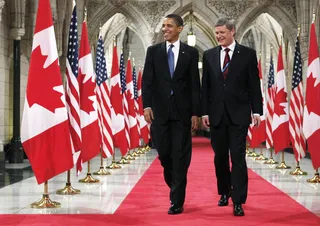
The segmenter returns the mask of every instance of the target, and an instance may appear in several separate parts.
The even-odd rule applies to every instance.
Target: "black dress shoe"
[[[245,214],[241,204],[234,204],[234,211],[233,212],[234,216],[244,216]]]
[[[227,206],[229,204],[228,201],[228,200],[230,196],[230,194],[223,194],[222,196],[221,194],[220,200],[218,202],[218,206]]]
[[[181,214],[182,213],[184,209],[183,210],[183,206],[179,206],[175,204],[172,204],[168,211],[168,214],[173,215],[177,214]]]

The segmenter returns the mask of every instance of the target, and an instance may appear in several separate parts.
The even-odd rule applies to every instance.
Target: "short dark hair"
[[[174,20],[175,23],[178,27],[183,26],[184,23],[182,17],[180,15],[174,14],[170,14],[166,16],[166,18],[170,18]]]
[[[219,18],[215,24],[215,27],[222,26],[226,25],[227,29],[231,31],[232,29],[236,30],[235,21],[232,19],[228,17],[222,17],[224,18]]]

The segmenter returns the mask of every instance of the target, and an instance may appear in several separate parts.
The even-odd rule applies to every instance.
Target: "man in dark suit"
[[[166,183],[170,189],[170,198],[171,206],[168,211],[168,214],[178,214],[183,212],[183,207],[185,198],[187,179],[187,173],[191,158],[191,131],[196,130],[198,126],[198,116],[200,116],[200,83],[198,67],[198,50],[183,43],[179,39],[179,35],[183,28],[183,20],[179,15],[171,14],[164,19],[162,27],[162,31],[164,35],[165,42],[148,47],[144,68],[142,80],[142,95],[145,120],[149,123],[153,123],[156,143],[160,161],[164,169],[164,178]]]
[[[247,167],[245,158],[246,140],[249,125],[251,121],[251,111],[253,114],[253,119],[256,126],[260,126],[260,115],[262,115],[262,99],[256,53],[253,49],[244,46],[237,43],[234,38],[235,32],[235,25],[232,19],[226,18],[220,18],[215,25],[215,33],[219,46],[205,51],[203,57],[202,100],[202,123],[206,128],[210,128],[211,136],[211,144],[215,154],[214,161],[217,180],[218,192],[221,197],[217,206],[224,206],[228,205],[228,200],[231,195],[234,206],[233,210],[234,216],[244,216],[242,205],[246,202],[248,185]],[[232,168],[230,172],[229,157],[229,150],[231,155]]]

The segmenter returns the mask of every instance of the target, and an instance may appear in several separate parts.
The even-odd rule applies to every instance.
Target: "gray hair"
[[[235,21],[233,19],[226,17],[222,18],[219,18],[215,24],[214,26],[216,27],[221,26],[222,26],[226,25],[227,29],[231,31],[232,29],[236,30],[235,23]]]

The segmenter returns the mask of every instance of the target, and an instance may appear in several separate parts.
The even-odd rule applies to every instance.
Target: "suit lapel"
[[[214,72],[214,74],[218,80],[221,80],[222,76],[221,67],[220,53],[221,47],[216,47],[218,48],[214,48],[212,53],[208,59]]]

